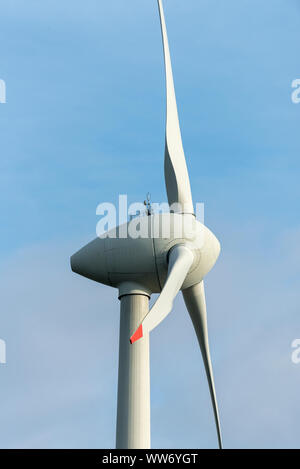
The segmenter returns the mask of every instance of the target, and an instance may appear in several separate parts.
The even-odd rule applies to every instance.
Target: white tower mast
[[[149,311],[149,297],[147,293],[142,293],[138,294],[130,293],[120,297],[121,304],[119,358],[118,389],[117,423],[116,444],[116,449],[150,449],[150,377],[149,334],[145,334],[142,339],[131,345],[129,339]]]

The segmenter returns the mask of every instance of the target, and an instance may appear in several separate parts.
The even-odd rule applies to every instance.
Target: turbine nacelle
[[[185,245],[193,254],[193,261],[182,286],[182,290],[202,281],[204,277],[214,265],[220,253],[220,243],[212,232],[205,226],[195,219],[194,215],[182,215],[171,213],[164,213],[135,218],[128,223],[108,232],[94,240],[81,249],[71,257],[71,266],[73,271],[96,282],[122,289],[127,284],[136,285],[136,289],[142,288],[150,293],[160,293],[168,276],[168,268],[169,254],[174,246]]]

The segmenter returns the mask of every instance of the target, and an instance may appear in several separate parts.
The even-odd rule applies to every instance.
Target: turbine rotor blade
[[[194,328],[198,339],[202,355],[207,377],[212,403],[215,419],[218,438],[219,448],[222,449],[222,440],[220,423],[219,414],[216,396],[213,374],[212,366],[209,347],[207,321],[206,304],[205,297],[204,284],[203,281],[187,289],[183,290],[183,294],[186,305],[193,323]]]
[[[191,250],[182,245],[177,245],[171,249],[169,256],[168,277],[160,295],[157,300],[136,331],[129,340],[133,343],[143,337],[143,334],[151,331],[171,312],[173,305],[173,301],[181,288],[184,281],[194,260],[194,256]]]
[[[158,4],[161,22],[162,37],[163,41],[165,65],[166,83],[167,110],[166,129],[165,158],[165,181],[169,205],[180,204],[178,207],[175,207],[171,210],[178,213],[183,213],[194,214],[192,198],[189,178],[182,142],[176,99],[173,77],[167,32],[162,2],[162,0],[158,0]]]

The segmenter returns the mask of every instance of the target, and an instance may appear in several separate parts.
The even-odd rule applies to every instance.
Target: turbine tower
[[[216,424],[219,447],[222,447],[220,424],[209,348],[205,296],[203,279],[215,264],[220,252],[220,245],[215,235],[195,218],[189,178],[181,137],[167,33],[162,2],[158,0],[165,60],[167,108],[165,149],[165,180],[170,212],[151,214],[139,217],[140,232],[150,234],[139,238],[123,235],[129,233],[131,221],[94,240],[71,257],[71,267],[74,272],[95,281],[118,289],[118,295],[121,305],[119,355],[117,421],[116,448],[143,449],[150,448],[150,384],[149,333],[171,312],[174,299],[181,290],[197,336],[206,372]],[[152,293],[161,293],[153,307],[149,310],[149,300]]]

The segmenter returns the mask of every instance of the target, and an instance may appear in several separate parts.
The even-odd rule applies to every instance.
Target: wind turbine
[[[150,448],[150,384],[149,333],[171,312],[174,299],[181,289],[199,342],[208,381],[217,431],[219,447],[222,447],[220,424],[209,348],[205,296],[203,279],[215,264],[220,252],[220,245],[215,235],[195,218],[189,178],[181,137],[166,26],[162,2],[158,0],[164,50],[166,81],[167,111],[165,150],[165,179],[168,201],[171,208],[170,213],[158,213],[140,217],[138,221],[143,233],[148,232],[149,236],[137,238],[124,235],[130,231],[130,222],[117,227],[115,231],[106,233],[105,237],[98,237],[71,257],[71,266],[73,271],[97,282],[117,288],[121,305],[119,354],[118,392],[116,448]],[[153,307],[149,310],[149,299],[152,293],[161,293]]]

